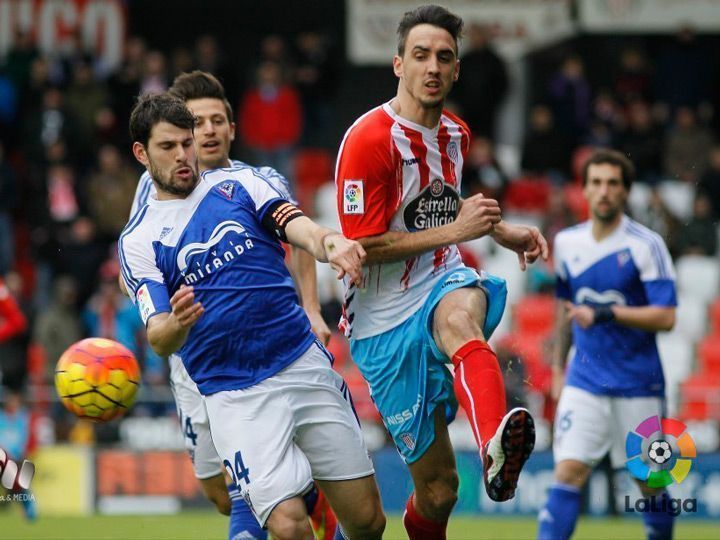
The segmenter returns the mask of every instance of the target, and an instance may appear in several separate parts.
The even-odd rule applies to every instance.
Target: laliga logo
[[[359,195],[361,191],[361,187],[357,184],[351,184],[346,187],[346,197],[348,201],[353,203],[358,201]]]
[[[34,476],[35,470],[34,464],[24,459],[21,469],[18,469],[18,465],[13,461],[9,459],[7,453],[0,447],[0,466],[1,482],[2,486],[9,490],[18,489],[29,489],[31,481]]]
[[[226,234],[232,231],[239,233],[245,233],[245,228],[237,222],[231,221],[224,221],[216,226],[207,242],[202,243],[192,243],[185,246],[177,255],[177,266],[182,273],[188,268],[188,259],[193,256],[203,252],[207,251],[212,247],[219,243]]]
[[[679,484],[686,478],[697,455],[693,439],[686,430],[686,425],[678,420],[670,418],[661,418],[657,416],[651,416],[639,424],[634,431],[629,432],[626,438],[626,444],[627,468],[634,477],[647,483],[650,488],[663,488],[675,482]]]

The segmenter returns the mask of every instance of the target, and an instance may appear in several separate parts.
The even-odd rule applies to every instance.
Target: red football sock
[[[440,523],[428,520],[420,515],[414,505],[414,492],[408,500],[403,518],[403,524],[408,534],[410,540],[446,540],[447,521]]]
[[[495,433],[506,412],[506,403],[504,382],[495,353],[485,341],[473,340],[468,342],[458,349],[452,359],[455,369],[454,390],[459,403],[466,412],[479,448],[490,440]]]

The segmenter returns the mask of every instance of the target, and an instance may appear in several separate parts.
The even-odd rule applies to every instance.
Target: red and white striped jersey
[[[460,201],[459,192],[464,159],[469,148],[470,132],[464,122],[445,110],[438,124],[433,130],[399,117],[387,103],[370,111],[358,119],[345,134],[338,157],[336,176],[338,212],[344,235],[352,239],[383,234],[388,231],[414,232],[450,223],[456,218]],[[365,266],[362,289],[347,285],[343,319],[340,326],[348,336],[359,339],[382,333],[402,323],[420,308],[433,287],[445,271],[461,267],[462,261],[455,244],[402,261]]]

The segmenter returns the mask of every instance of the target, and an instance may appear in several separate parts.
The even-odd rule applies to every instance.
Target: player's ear
[[[233,142],[235,139],[236,130],[236,126],[234,122],[230,122],[229,126],[230,130],[230,142]]]
[[[132,148],[133,154],[137,161],[139,161],[143,166],[148,167],[149,161],[147,154],[146,148],[140,143],[136,141],[133,144]]]
[[[457,81],[459,77],[460,65],[460,61],[461,60],[457,59],[455,65],[453,77],[453,81],[455,82]]]
[[[398,78],[402,77],[403,69],[403,62],[401,57],[397,55],[396,54],[393,58],[393,70],[395,74]]]

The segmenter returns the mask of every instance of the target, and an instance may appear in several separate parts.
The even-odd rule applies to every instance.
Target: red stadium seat
[[[304,149],[298,151],[295,157],[294,167],[296,187],[295,193],[301,208],[307,213],[311,215],[315,214],[313,206],[314,195],[319,187],[328,182],[332,182],[334,178],[334,161],[329,152],[323,149]]]
[[[698,353],[700,370],[714,378],[720,379],[720,335],[712,335],[705,338],[698,346]]]
[[[528,333],[536,334],[549,332],[553,328],[555,312],[555,299],[549,295],[532,295],[523,298],[514,306],[514,328],[521,335]]]
[[[682,405],[680,413],[681,418],[687,420],[698,420],[713,419],[720,420],[720,374],[712,375],[701,372],[687,379],[681,386],[681,395]]]
[[[548,207],[550,195],[551,187],[550,181],[543,177],[533,178],[534,177],[517,178],[509,184],[503,200],[503,208],[520,211],[539,212],[545,211]]]

